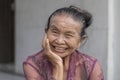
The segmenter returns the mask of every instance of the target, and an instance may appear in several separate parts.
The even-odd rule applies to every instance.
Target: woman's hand
[[[47,39],[47,34],[45,34],[43,41],[43,45],[42,45],[44,49],[44,54],[47,58],[53,65],[54,67],[53,72],[53,76],[55,79],[56,80],[63,80],[63,63],[62,58],[57,55],[53,52],[51,50],[48,38]]]
[[[63,65],[62,64],[62,60],[61,57],[60,57],[53,52],[51,50],[48,38],[47,39],[47,34],[45,34],[43,41],[43,46],[45,54],[44,54],[53,65],[55,66],[59,64]]]

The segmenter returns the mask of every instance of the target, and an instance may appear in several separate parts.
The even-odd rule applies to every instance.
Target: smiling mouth
[[[67,49],[67,48],[55,46],[52,46],[54,51],[60,53],[64,53]]]

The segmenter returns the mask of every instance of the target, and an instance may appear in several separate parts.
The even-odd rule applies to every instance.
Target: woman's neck
[[[68,71],[69,67],[70,60],[70,56],[69,56],[62,58],[63,60],[63,65],[64,71]]]

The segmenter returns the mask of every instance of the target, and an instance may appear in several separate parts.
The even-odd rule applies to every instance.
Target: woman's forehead
[[[67,15],[57,15],[53,17],[52,16],[50,23],[51,25],[56,24],[56,25],[60,25],[73,26],[77,26],[82,27],[83,26],[82,22],[74,20],[71,16]]]
[[[57,16],[52,18],[51,20],[50,27],[57,28],[63,31],[75,32],[78,31],[76,32],[81,32],[82,24],[82,23],[76,21],[69,16],[65,16],[61,15],[63,16]]]

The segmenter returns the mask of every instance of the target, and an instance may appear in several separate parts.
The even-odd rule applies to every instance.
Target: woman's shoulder
[[[40,51],[32,55],[28,56],[24,62],[23,63],[23,69],[25,73],[26,71],[26,74],[30,72],[27,71],[34,70],[32,71],[36,72],[40,74],[40,68],[38,64],[39,64],[39,61],[37,61],[41,58],[39,57],[43,58],[42,57],[43,50]]]
[[[92,72],[94,68],[96,63],[99,63],[97,59],[97,58],[94,57],[80,52],[78,50],[77,52],[78,54],[81,59],[78,60],[82,61],[82,63],[84,66],[87,72],[88,76],[89,77]]]
[[[39,59],[42,58],[43,50],[40,51],[34,54],[28,56],[25,61],[27,62],[31,60],[34,61]]]
[[[42,61],[43,50],[40,51],[32,55],[28,56],[24,62],[23,61],[23,66],[24,64],[28,64],[32,65],[37,66],[38,62],[40,62],[40,58]]]
[[[94,57],[86,54],[79,51],[76,51],[78,54],[83,60],[83,62],[96,62],[97,60],[98,59]]]

